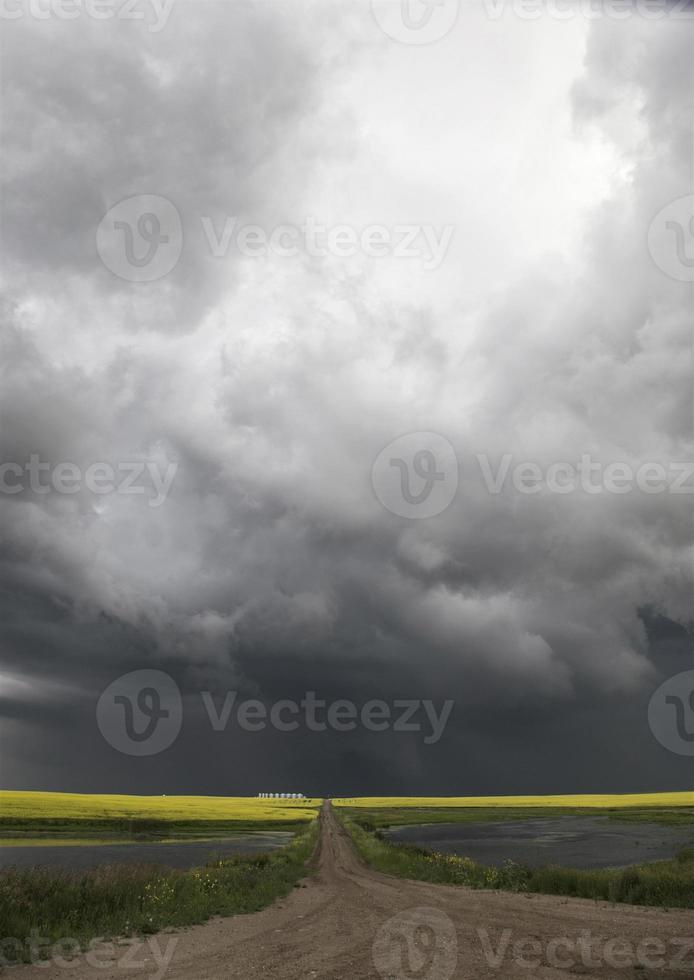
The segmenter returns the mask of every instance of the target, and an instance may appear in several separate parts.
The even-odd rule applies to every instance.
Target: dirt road
[[[274,980],[415,980],[467,980],[523,978],[615,977],[668,978],[692,975],[694,939],[683,945],[694,933],[694,914],[690,911],[665,911],[562,898],[470,890],[397,879],[371,871],[362,864],[327,804],[321,813],[321,830],[314,874],[284,899],[257,914],[219,919],[175,933],[163,933],[130,947],[118,946],[114,957],[103,956],[100,968],[81,959],[71,964],[16,968],[9,973],[10,980],[88,980],[120,980],[129,976],[193,980]],[[690,968],[677,964],[683,955]]]

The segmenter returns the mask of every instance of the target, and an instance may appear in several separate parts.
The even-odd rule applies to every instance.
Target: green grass
[[[45,953],[58,941],[69,938],[78,941],[84,947],[95,937],[107,938],[152,933],[167,927],[176,927],[202,922],[214,914],[227,915],[257,911],[291,890],[306,873],[306,862],[314,850],[318,823],[314,821],[303,829],[288,846],[268,854],[238,856],[210,863],[204,868],[184,871],[145,865],[105,866],[85,872],[44,869],[10,870],[0,873],[0,936],[24,939],[36,933],[44,939]]]
[[[678,826],[694,825],[694,808],[674,808],[672,809],[620,810],[608,813],[610,820],[626,823],[655,823]]]
[[[85,840],[92,838],[103,841],[109,839],[113,841],[124,840],[197,839],[230,836],[247,833],[287,831],[297,831],[306,826],[306,819],[286,820],[200,820],[130,819],[119,819],[39,818],[34,819],[0,818],[0,838],[7,840],[13,837],[18,843],[26,838],[44,838],[58,841],[62,838],[78,838]]]
[[[624,869],[583,870],[559,867],[529,869],[509,861],[502,868],[488,867],[477,863],[468,858],[428,851],[415,846],[388,842],[354,822],[342,811],[337,813],[349,832],[361,857],[375,869],[396,876],[440,884],[570,896],[649,906],[694,908],[694,848],[686,848],[673,860],[635,866]]]
[[[392,807],[350,807],[344,804],[339,811],[367,830],[373,830],[396,826],[445,823],[468,823],[562,817],[567,816],[606,816],[610,821],[630,823],[654,823],[679,826],[694,825],[694,808],[683,807],[663,808],[610,808],[600,809],[584,807],[564,807],[550,806],[541,808],[524,806],[504,807],[459,807],[422,806]]]

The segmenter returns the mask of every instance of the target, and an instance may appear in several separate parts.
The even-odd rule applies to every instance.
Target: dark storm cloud
[[[661,678],[690,664],[691,650],[691,623],[691,496],[489,493],[476,456],[485,453],[495,470],[505,454],[545,466],[589,452],[604,462],[682,462],[692,458],[690,288],[663,275],[646,251],[647,226],[664,202],[688,193],[692,137],[688,26],[597,21],[587,32],[584,67],[573,81],[558,128],[609,144],[614,174],[575,206],[586,226],[567,254],[531,259],[520,277],[492,268],[485,298],[473,303],[470,270],[459,259],[468,237],[494,235],[469,220],[465,168],[455,163],[416,179],[418,145],[406,163],[394,148],[382,185],[368,184],[384,164],[372,146],[359,82],[384,57],[382,129],[407,118],[412,63],[399,51],[379,49],[357,8],[301,6],[301,16],[270,5],[208,4],[176,8],[166,29],[155,35],[134,24],[16,22],[7,31],[5,247],[10,274],[2,320],[1,460],[116,464],[139,456],[178,464],[172,491],[158,508],[141,495],[0,495],[5,746],[2,781],[9,787],[250,793],[288,780],[306,793],[632,790],[685,785],[685,765],[652,741],[645,721],[648,697]],[[427,279],[394,262],[342,263],[333,259],[214,259],[201,231],[200,216],[271,225],[312,215],[317,205],[359,225],[364,205],[370,221],[453,212],[463,244],[446,259],[455,275]],[[322,698],[456,700],[444,737],[434,746],[409,733],[213,732],[198,693],[229,691],[271,702],[316,690]],[[112,276],[95,253],[95,229],[105,211],[128,194],[158,193],[174,201],[183,218],[187,246],[175,271],[158,282],[135,285]],[[117,676],[147,666],[169,671],[184,694],[185,724],[176,745],[153,760],[120,756],[101,739],[94,724],[98,693]],[[380,507],[369,481],[373,460],[395,437],[417,431],[441,432],[456,450],[460,488],[449,509],[427,521],[409,521]],[[493,92],[471,112],[470,127],[498,108]],[[544,205],[550,214],[573,189],[560,183]],[[502,182],[489,178],[490,208]]]
[[[174,6],[164,29],[153,34],[137,20],[49,19],[37,23],[29,16],[8,23],[3,66],[6,81],[4,237],[5,257],[15,279],[43,280],[46,292],[57,279],[66,290],[74,276],[79,315],[92,318],[95,329],[108,312],[122,329],[140,330],[156,327],[175,332],[192,327],[204,311],[214,306],[218,294],[220,267],[205,248],[199,218],[261,212],[273,199],[272,175],[280,158],[290,165],[293,139],[317,100],[321,69],[300,20],[260,5],[204,3],[194,9],[187,3]],[[113,277],[100,263],[95,246],[95,230],[105,212],[127,196],[150,192],[169,198],[181,213],[186,233],[193,241],[173,275],[161,284],[138,289]]]

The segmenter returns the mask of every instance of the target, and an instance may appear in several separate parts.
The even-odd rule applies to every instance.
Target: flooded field
[[[3,842],[0,848],[0,869],[40,866],[58,867],[73,870],[86,870],[100,865],[124,863],[129,864],[156,863],[172,868],[186,869],[203,865],[213,855],[224,858],[239,854],[270,851],[286,845],[293,836],[291,832],[272,831],[247,834],[231,837],[190,841],[97,843],[90,841],[82,843],[70,842],[33,841],[29,844],[20,844],[16,840]]]
[[[482,864],[499,866],[508,859],[530,867],[539,867],[551,864],[587,869],[617,867],[672,858],[681,848],[694,843],[694,827],[676,827],[642,823],[634,824],[620,824],[603,817],[569,816],[549,819],[531,819],[493,823],[484,823],[415,825],[382,831],[390,841],[413,844],[435,851],[469,857]]]

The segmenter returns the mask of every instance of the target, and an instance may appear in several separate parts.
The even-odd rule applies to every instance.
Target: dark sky
[[[671,486],[679,473],[694,487],[692,389],[692,146],[691,18],[521,17],[512,6],[466,5],[425,44],[403,32],[390,4],[179,2],[170,9],[141,1],[141,20],[21,15],[3,25],[3,293],[0,370],[0,652],[3,788],[73,791],[238,794],[283,790],[325,795],[648,791],[692,788],[693,758],[657,741],[648,722],[651,698],[665,680],[694,667],[692,627],[694,497]],[[359,718],[352,731],[314,730],[302,708],[296,730],[247,730],[234,711],[243,700],[302,702],[309,691],[328,704],[348,700]],[[560,491],[550,473],[588,457],[598,469],[593,483]],[[605,474],[615,463],[629,476],[655,466],[666,481],[655,493],[634,478],[618,492]],[[226,730],[214,730],[202,694],[219,708],[230,690],[237,696]],[[391,717],[380,731],[362,721],[364,704],[383,701]],[[435,741],[424,703],[437,715],[450,700],[450,715]],[[93,467],[112,468],[113,487],[96,493]],[[266,246],[244,246],[236,232],[252,224]],[[506,460],[509,474],[498,493],[489,482]],[[414,702],[409,730],[398,730],[404,702]],[[149,719],[165,742],[158,749],[144,737]],[[533,492],[517,467],[541,473]],[[694,720],[681,687],[685,724],[694,734]],[[32,457],[44,467],[37,482],[26,468]],[[323,228],[320,250],[305,229]],[[55,472],[74,476],[70,494]]]

